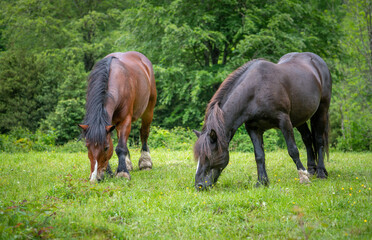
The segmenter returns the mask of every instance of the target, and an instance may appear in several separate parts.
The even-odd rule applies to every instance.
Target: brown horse
[[[228,146],[236,131],[243,123],[253,143],[258,174],[258,185],[267,185],[269,182],[265,166],[265,155],[263,147],[263,132],[272,128],[279,128],[285,137],[289,155],[296,165],[300,178],[300,182],[309,182],[309,175],[316,173],[319,178],[326,178],[328,174],[324,164],[324,153],[328,153],[329,109],[331,97],[332,83],[330,73],[326,64],[318,55],[311,53],[290,53],[283,56],[277,64],[262,60],[254,60],[247,63],[232,73],[221,85],[211,100],[207,108],[202,132],[195,131],[198,139],[194,147],[194,156],[198,163],[195,179],[195,188],[200,189],[206,189],[216,182],[220,174],[229,162]],[[293,126],[299,130],[307,150],[308,165],[309,173],[305,169],[300,160],[293,132]],[[311,132],[306,121],[310,119],[311,125]]]
[[[105,170],[112,177],[112,172],[109,164],[109,160],[113,153],[113,146],[111,137],[111,133],[116,127],[118,139],[118,144],[116,148],[116,152],[118,157],[118,167],[116,173],[116,177],[124,177],[130,179],[129,171],[133,168],[130,159],[129,151],[127,147],[127,142],[131,128],[131,123],[140,118],[142,119],[142,124],[140,132],[142,147],[141,156],[139,160],[139,169],[152,169],[152,162],[147,143],[152,117],[157,95],[154,74],[152,64],[142,53],[134,52],[118,53],[110,54],[98,62],[94,67],[88,79],[88,83],[86,107],[86,113],[83,124],[78,125],[83,129],[83,135],[86,140],[86,144],[91,165],[90,181],[103,180]]]

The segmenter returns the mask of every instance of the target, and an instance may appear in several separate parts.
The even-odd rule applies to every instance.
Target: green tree
[[[360,1],[350,0],[345,3],[344,7],[346,11],[346,15],[343,21],[343,27],[345,34],[341,46],[343,53],[337,63],[337,70],[339,74],[338,80],[334,86],[334,95],[332,105],[332,113],[333,125],[336,131],[334,145],[343,150],[371,150],[372,134],[372,113],[371,104],[372,82],[372,5],[371,1],[365,0]]]
[[[286,53],[294,51],[311,51],[317,53],[323,57],[331,57],[338,54],[338,41],[340,37],[338,19],[328,9],[334,5],[321,5],[322,1],[301,1],[297,0],[263,1],[255,0],[243,1],[233,0],[213,1],[209,0],[197,1],[190,1],[178,0],[157,2],[153,1],[141,1],[134,7],[123,12],[122,34],[118,44],[125,44],[125,49],[136,49],[146,54],[155,65],[159,98],[155,116],[155,123],[161,126],[170,127],[181,125],[192,127],[198,127],[203,118],[203,114],[207,103],[220,84],[227,76],[231,72],[244,63],[254,58],[264,58],[275,61]],[[338,2],[332,1],[339,8]]]

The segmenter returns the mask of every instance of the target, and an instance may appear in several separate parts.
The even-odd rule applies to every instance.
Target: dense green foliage
[[[333,0],[329,1],[313,0],[280,0],[276,1],[246,0],[201,1],[189,0],[93,0],[85,1],[63,0],[56,4],[50,0],[2,0],[0,7],[0,133],[9,135],[11,131],[19,127],[44,134],[54,133],[56,144],[62,144],[78,137],[79,131],[76,125],[82,121],[84,114],[86,79],[95,62],[111,52],[135,50],[143,53],[153,62],[158,87],[158,101],[155,111],[154,125],[163,129],[184,128],[199,128],[202,121],[207,103],[220,84],[231,72],[244,63],[255,58],[265,58],[274,62],[286,53],[296,51],[310,51],[318,54],[328,63],[334,81],[331,108],[331,145],[343,150],[371,150],[372,132],[371,90],[372,82],[372,50],[371,2],[367,0]],[[270,136],[277,137],[277,133],[271,131]],[[133,128],[138,130],[138,124]]]
[[[196,164],[192,159],[192,151],[173,151],[158,148],[152,152],[154,167],[152,171],[139,171],[137,163],[140,156],[140,148],[130,150],[134,168],[131,181],[113,178],[98,184],[92,184],[87,181],[89,174],[89,161],[84,153],[42,153],[38,152],[10,154],[0,152],[0,239],[349,239],[371,239],[372,235],[372,172],[372,153],[354,153],[332,152],[330,158],[326,164],[330,177],[326,180],[313,178],[311,184],[300,184],[294,163],[285,151],[278,151],[267,154],[267,170],[271,182],[269,187],[254,188],[257,177],[254,154],[232,153],[230,163],[224,171],[214,188],[207,192],[196,192],[193,186]],[[117,168],[117,157],[110,161],[113,167]],[[303,149],[300,155],[307,155]]]

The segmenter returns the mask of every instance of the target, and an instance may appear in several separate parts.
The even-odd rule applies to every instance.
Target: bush
[[[230,143],[230,151],[247,152],[254,152],[254,148],[251,140],[249,136],[246,131],[244,126],[241,126],[237,131],[234,136],[234,137]],[[270,129],[264,133],[264,150],[267,151],[274,151],[278,149],[280,145],[279,143],[280,139],[278,130],[272,129]]]
[[[63,144],[79,136],[80,130],[77,125],[82,122],[85,112],[84,108],[85,100],[73,99],[69,99],[67,100],[63,100],[58,103],[57,107],[55,112],[49,115],[47,119],[44,123],[41,129],[55,129],[56,135],[56,144]]]
[[[27,152],[32,150],[37,151],[48,151],[55,147],[56,133],[51,130],[45,132],[38,130],[34,133],[33,133],[27,129],[23,128],[17,128],[10,131],[9,135],[0,135],[0,151],[5,152]]]
[[[196,136],[194,134],[190,129],[186,129],[181,127],[176,127],[170,130],[163,129],[152,125],[149,140],[149,146],[153,148],[164,148],[174,150],[191,150],[196,140]]]
[[[72,153],[83,152],[87,151],[87,149],[83,140],[80,141],[76,140],[70,140],[70,141],[63,145],[57,147],[56,150],[60,152],[65,152]]]

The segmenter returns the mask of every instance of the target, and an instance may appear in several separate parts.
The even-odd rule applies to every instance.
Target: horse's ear
[[[85,131],[86,129],[87,131],[88,125],[80,124],[79,124],[78,126]]]
[[[109,125],[104,128],[106,128],[106,132],[109,133],[111,133],[115,128],[115,126],[113,125]]]
[[[199,138],[201,134],[202,133],[196,130],[193,130],[193,131],[198,138]]]
[[[213,130],[211,130],[209,135],[212,143],[215,143],[217,140],[217,135],[215,131],[216,130],[211,129]]]

